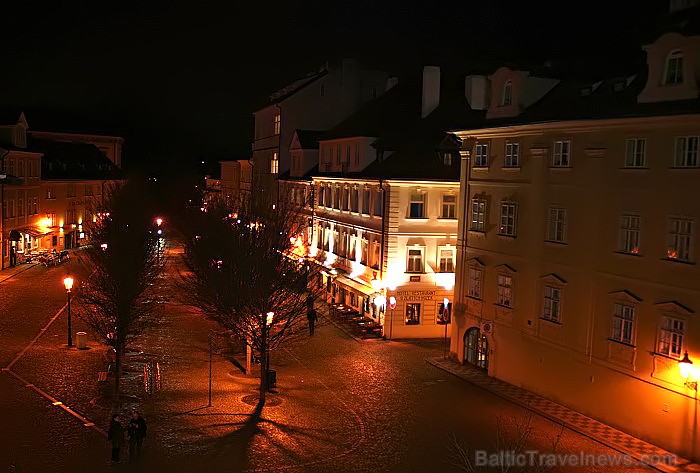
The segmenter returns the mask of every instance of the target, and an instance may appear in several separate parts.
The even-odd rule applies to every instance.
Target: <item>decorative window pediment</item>
[[[676,301],[667,301],[658,303],[654,304],[662,311],[667,314],[673,314],[687,316],[693,315],[694,311],[688,307]]]
[[[552,284],[557,285],[566,285],[567,281],[558,275],[554,273],[549,273],[549,274],[542,276],[541,279],[544,283]]]
[[[467,260],[467,264],[470,266],[475,266],[480,268],[484,268],[485,266],[484,262],[479,258],[478,257],[474,257]]]
[[[496,266],[496,268],[499,272],[511,273],[513,274],[517,273],[517,270],[511,266],[507,264],[503,264]]]
[[[642,300],[640,297],[631,292],[627,290],[623,290],[619,291],[614,291],[609,293],[608,295],[616,299],[624,301],[635,304],[641,302]]]

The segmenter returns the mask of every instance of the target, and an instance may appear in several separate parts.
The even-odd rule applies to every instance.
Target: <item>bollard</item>
[[[82,331],[76,333],[77,339],[77,348],[83,350],[87,349],[87,333]]]

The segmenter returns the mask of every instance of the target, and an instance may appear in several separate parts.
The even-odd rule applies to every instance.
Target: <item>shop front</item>
[[[408,286],[398,286],[395,290],[389,290],[387,294],[387,308],[385,332],[387,338],[436,338],[449,337],[451,325],[451,315],[453,296],[453,291],[437,286],[431,286],[417,287],[413,285]]]

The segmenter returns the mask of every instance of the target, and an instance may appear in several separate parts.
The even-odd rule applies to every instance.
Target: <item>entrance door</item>
[[[486,370],[488,369],[489,352],[489,346],[487,337],[481,333],[479,327],[472,327],[466,331],[464,338],[464,360],[469,363],[481,369]]]

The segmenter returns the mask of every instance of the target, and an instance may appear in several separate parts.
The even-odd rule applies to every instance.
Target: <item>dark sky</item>
[[[75,127],[121,134],[127,138],[126,162],[155,168],[165,162],[192,163],[205,159],[248,155],[252,129],[251,111],[273,90],[338,56],[354,56],[374,66],[400,71],[403,65],[447,61],[465,63],[479,59],[540,62],[547,58],[614,57],[620,52],[637,52],[636,39],[650,19],[667,9],[667,1],[516,2],[503,0],[459,1],[356,0],[299,2],[237,1],[104,2],[92,1],[57,2],[41,9],[36,1],[13,2],[3,7],[1,106],[26,108],[30,124],[65,128]]]

